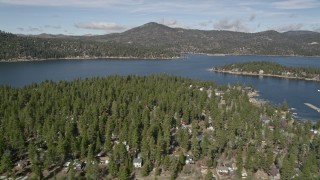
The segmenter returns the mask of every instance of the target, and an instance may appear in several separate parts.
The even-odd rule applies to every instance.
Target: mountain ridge
[[[8,33],[0,32],[0,42],[7,42],[0,45],[0,58],[2,60],[27,58],[31,59],[48,58],[75,58],[79,57],[90,58],[103,57],[126,57],[149,58],[170,58],[180,56],[186,53],[226,54],[235,55],[277,55],[294,56],[298,55],[303,56],[320,56],[320,33],[309,31],[290,31],[281,33],[273,30],[251,33],[239,32],[220,30],[201,30],[193,29],[173,28],[160,24],[154,22],[150,22],[138,27],[133,28],[121,33],[116,33],[103,35],[83,36],[52,35],[48,34],[32,35],[33,36],[18,35],[8,36]],[[8,43],[17,50],[5,47]]]

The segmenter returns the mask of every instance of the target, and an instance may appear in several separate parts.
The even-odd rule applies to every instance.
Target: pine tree
[[[144,162],[143,166],[142,167],[142,171],[141,169],[142,176],[148,176],[152,168],[150,160],[147,160],[147,158]]]
[[[87,157],[86,174],[86,178],[89,179],[98,179],[99,177],[99,169],[97,161],[94,158],[94,149],[92,143],[91,145],[90,143]]]
[[[239,149],[236,160],[237,169],[236,174],[237,172],[238,177],[241,177],[243,168],[243,164],[242,151],[240,150]]]
[[[125,166],[121,166],[123,167],[120,167],[119,175],[119,179],[122,180],[129,180],[129,175],[128,168]]]
[[[113,177],[117,177],[118,173],[118,165],[116,161],[115,156],[113,153],[110,158],[109,168],[109,172]]]
[[[34,143],[32,142],[30,142],[28,148],[28,156],[31,162],[35,162],[37,154],[36,149],[36,147]]]
[[[63,139],[62,135],[60,135],[58,141],[57,150],[57,154],[59,157],[58,159],[60,160],[57,162],[62,163],[63,163],[65,159],[66,155],[66,146],[64,138]]]
[[[72,160],[69,167],[69,178],[67,179],[71,180],[75,180],[77,178],[75,176],[74,163]]]
[[[200,146],[198,140],[196,136],[196,133],[194,133],[192,137],[192,144],[191,148],[193,156],[194,156],[195,160],[198,160],[200,158],[201,152]]]
[[[11,155],[11,153],[9,152],[5,152],[1,158],[0,165],[0,173],[6,172],[12,169],[13,166],[11,158],[12,158]]]
[[[212,172],[209,170],[208,171],[206,176],[206,180],[212,180],[213,176]]]

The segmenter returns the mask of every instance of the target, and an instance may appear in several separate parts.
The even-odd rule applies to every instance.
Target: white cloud
[[[174,28],[181,28],[190,29],[190,26],[183,23],[177,21],[176,19],[172,18],[162,18],[158,20],[156,20],[157,23],[162,24],[166,26],[168,26]]]
[[[61,29],[61,26],[57,25],[56,26],[54,25],[45,25],[44,28],[57,29]]]
[[[245,32],[249,32],[249,28],[245,25],[241,22],[243,21],[237,20],[239,19],[233,20],[227,19],[223,19],[214,24],[214,28],[218,30],[225,30],[234,31]]]
[[[82,29],[90,29],[97,30],[114,31],[123,31],[127,29],[127,27],[123,26],[113,22],[81,22],[77,24],[75,24],[75,27]]]
[[[303,26],[304,25],[300,23],[298,24],[291,24],[280,26],[273,28],[275,30],[279,32],[295,31],[301,30]]]
[[[158,23],[168,26],[172,26],[170,27],[175,26],[177,25],[177,20],[172,18],[173,19],[162,18],[162,19],[158,21]]]
[[[272,3],[272,4],[275,8],[282,9],[303,9],[316,8],[320,6],[320,2],[317,0],[282,0],[284,1],[276,2]]]

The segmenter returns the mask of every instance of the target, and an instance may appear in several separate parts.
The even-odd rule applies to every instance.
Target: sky
[[[54,34],[79,35],[93,35],[123,32],[131,28],[139,26],[149,22],[155,22],[172,27],[177,27],[190,29],[213,30],[225,30],[247,32],[251,33],[269,30],[274,30],[281,32],[296,30],[307,30],[320,32],[320,0],[160,0],[57,0],[0,0],[0,30],[17,34],[39,34],[43,33]]]

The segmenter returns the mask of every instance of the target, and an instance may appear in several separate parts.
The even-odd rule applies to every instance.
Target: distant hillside
[[[83,57],[107,57],[105,56],[160,58],[171,57],[184,53],[234,54],[271,55],[289,55],[320,56],[320,33],[308,31],[292,31],[281,33],[274,31],[267,31],[255,33],[248,33],[225,31],[218,31],[214,30],[210,31],[176,28],[172,28],[152,22],[129,30],[122,33],[94,36],[76,36],[54,35],[42,34],[38,36],[18,36],[2,32],[0,34],[1,49],[0,54],[0,59],[10,59],[27,57],[32,58]]]
[[[45,35],[35,36],[20,36],[0,31],[0,60],[12,61],[19,60],[27,60],[67,58],[105,58],[110,57],[115,58],[119,57],[142,58],[170,58],[178,56],[179,54],[158,48],[144,46],[140,46],[128,44],[123,44],[120,42],[101,42],[83,37]]]
[[[320,55],[320,44],[311,44],[314,42],[320,43],[320,33],[305,31],[293,31],[282,33],[274,31],[268,31],[256,33],[248,33],[225,31],[215,31],[217,30],[208,31],[176,28],[172,28],[155,23],[149,23],[144,25],[119,34],[115,34],[91,37],[96,40],[108,42],[116,42],[137,44],[143,46],[162,47],[179,52],[188,53],[196,53],[243,54],[272,55],[305,55],[307,56]]]

